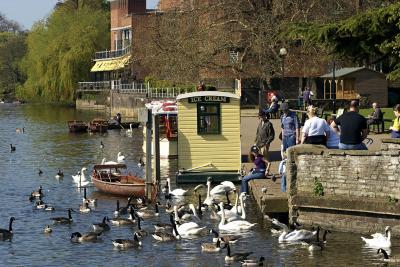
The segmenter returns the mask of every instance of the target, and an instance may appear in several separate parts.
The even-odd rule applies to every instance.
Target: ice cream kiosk
[[[176,179],[177,183],[192,183],[205,182],[209,176],[214,182],[218,182],[226,180],[235,181],[239,180],[241,168],[240,113],[240,98],[238,95],[226,92],[214,91],[201,91],[183,94],[177,96],[177,102],[179,118],[178,125],[178,171]]]

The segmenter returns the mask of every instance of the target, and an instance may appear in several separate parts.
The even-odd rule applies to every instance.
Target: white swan
[[[377,233],[370,235],[374,238],[369,239],[362,237],[361,238],[368,246],[380,248],[390,248],[391,246],[391,233],[390,228],[388,225],[385,229],[385,234]]]
[[[188,222],[178,225],[177,226],[177,231],[181,237],[193,236],[194,235],[198,235],[207,227],[200,227],[197,223],[193,222]],[[177,206],[174,206],[175,221],[177,221],[179,217],[178,216],[178,210]]]
[[[125,156],[121,154],[123,153],[119,152],[118,151],[117,158],[117,163],[125,163]]]
[[[223,208],[223,204],[224,203],[220,202],[220,207],[223,212],[222,213],[221,220],[218,227],[219,227],[220,230],[228,231],[232,231],[245,230],[253,228],[256,224],[257,223],[251,223],[247,221],[243,220],[236,220],[231,222],[225,223],[225,213]]]
[[[168,191],[168,195],[177,196],[175,197],[184,196],[188,195],[188,191],[190,190],[186,190],[179,188],[175,189],[171,191],[171,187],[170,178],[167,178],[168,186],[169,184]],[[179,232],[179,229],[178,230]]]
[[[213,188],[210,192],[211,195],[221,194],[225,194],[225,193],[236,189],[236,188],[232,182],[228,181],[223,181],[218,185]]]
[[[283,226],[283,231],[279,237],[278,240],[280,242],[295,242],[300,241],[311,240],[317,233],[317,231],[311,231],[302,229],[298,230],[294,230],[290,232],[287,226],[285,226],[284,228]]]
[[[105,159],[104,157],[101,163],[101,165],[114,165],[118,164],[118,162],[112,161],[106,161],[106,157]]]
[[[83,167],[79,173],[75,175],[72,175],[72,177],[75,183],[80,186],[85,186],[89,184],[89,182],[90,181],[86,180],[85,171],[88,169],[84,167]]]
[[[207,194],[206,198],[203,203],[204,204],[210,206],[212,206],[216,202],[214,198],[210,195],[211,186],[211,182],[209,179],[207,182]]]
[[[130,127],[127,131],[126,129],[126,135],[131,136],[132,136],[133,131],[132,124],[131,122],[129,126]]]

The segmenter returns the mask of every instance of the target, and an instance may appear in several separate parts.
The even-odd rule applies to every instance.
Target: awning
[[[91,72],[95,72],[110,71],[116,70],[124,68],[127,63],[129,62],[130,56],[125,56],[125,57],[114,59],[109,60],[105,60],[97,61],[93,67],[91,68]]]

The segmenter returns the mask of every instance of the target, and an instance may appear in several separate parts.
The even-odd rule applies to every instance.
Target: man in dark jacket
[[[373,103],[372,106],[374,111],[373,112],[369,117],[367,121],[367,125],[370,126],[368,125],[376,124],[381,122],[383,118],[383,114],[378,104],[377,103]]]
[[[264,157],[267,161],[268,159],[268,155],[270,144],[273,140],[275,136],[275,132],[272,124],[269,120],[269,113],[266,113],[260,110],[259,115],[260,121],[257,130],[256,134],[255,143],[254,145],[258,147],[260,152]]]

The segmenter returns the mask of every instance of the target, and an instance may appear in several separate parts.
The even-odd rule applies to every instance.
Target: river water
[[[98,193],[94,187],[88,187],[88,195],[98,198],[98,204],[93,212],[88,214],[72,213],[74,222],[70,225],[52,225],[53,233],[44,235],[44,225],[51,224],[50,217],[67,216],[66,208],[78,209],[84,193],[75,187],[71,175],[86,166],[89,174],[93,165],[100,162],[104,158],[115,161],[119,150],[126,156],[129,170],[143,177],[144,171],[137,164],[143,152],[141,148],[142,139],[141,128],[134,130],[133,137],[127,137],[123,131],[113,130],[104,135],[77,134],[69,134],[66,121],[76,119],[87,121],[95,117],[106,117],[106,115],[87,111],[77,111],[73,108],[39,105],[0,105],[0,228],[8,228],[9,217],[14,216],[16,220],[13,225],[14,237],[12,242],[0,242],[0,266],[224,266],[225,249],[219,253],[210,254],[202,253],[200,247],[201,243],[210,241],[211,236],[207,235],[191,240],[183,240],[171,243],[158,243],[151,237],[144,238],[142,249],[119,250],[114,248],[111,240],[117,238],[132,238],[132,229],[125,227],[112,227],[111,231],[102,235],[101,242],[77,244],[70,242],[69,238],[72,232],[87,232],[92,230],[92,223],[101,221],[104,216],[112,217],[118,198]],[[254,230],[246,233],[238,243],[232,246],[232,252],[252,251],[255,257],[265,256],[267,266],[378,266],[385,265],[374,249],[369,249],[364,246],[358,234],[342,233],[333,233],[328,236],[328,242],[324,251],[310,253],[305,246],[298,244],[280,244],[270,232],[270,224],[262,220],[250,199],[247,206],[249,215],[247,220],[259,223]],[[27,200],[30,193],[41,185],[44,189],[44,201],[54,206],[56,210],[52,212],[38,210]],[[162,179],[170,176],[173,182],[176,162],[162,161]],[[168,217],[163,211],[159,219],[144,220],[142,227],[149,231],[153,231],[152,223],[169,221]],[[210,228],[218,227],[216,221],[204,220],[203,224]],[[59,180],[55,178],[59,167],[64,173],[64,178]],[[16,145],[16,151],[11,154],[9,144]],[[400,253],[399,247],[392,247],[392,254]],[[25,133],[17,133],[15,129],[25,127]],[[43,175],[38,176],[38,167],[43,171]],[[100,149],[100,142],[104,143],[104,149]],[[121,203],[125,203],[126,199],[120,198]],[[399,242],[393,240],[394,246]]]

